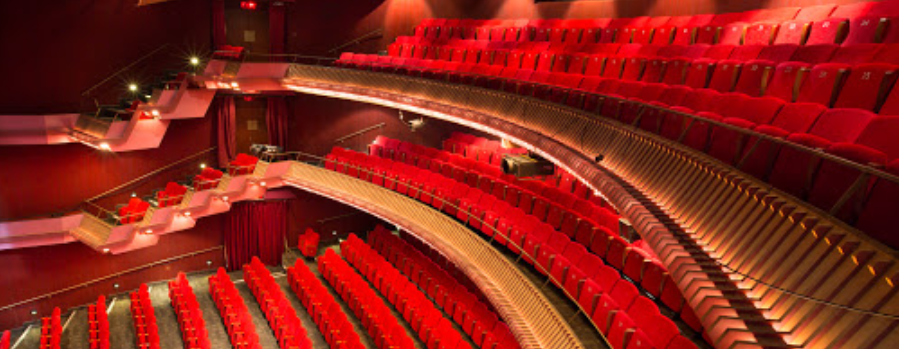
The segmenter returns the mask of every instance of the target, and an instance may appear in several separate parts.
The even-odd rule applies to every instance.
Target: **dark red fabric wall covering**
[[[79,242],[59,245],[4,251],[0,251],[0,264],[4,267],[0,283],[0,307],[133,268],[169,258],[222,245],[223,215],[200,218],[192,229],[161,236],[155,246],[119,255],[109,255],[100,253]],[[135,289],[142,283],[170,279],[180,271],[188,272],[216,268],[224,265],[222,249],[217,250],[150,269],[132,273],[34,303],[7,311],[0,311],[0,331],[20,326],[23,322],[35,320],[50,313],[55,306],[65,309],[90,302],[101,294],[108,295]],[[36,316],[30,315],[31,310],[39,311]],[[117,282],[120,288],[113,288]]]
[[[284,53],[285,45],[285,25],[286,9],[284,4],[273,3],[269,9],[269,32],[270,48],[269,53],[274,54],[280,54]],[[273,60],[278,60],[278,57],[273,57]]]
[[[0,173],[0,186],[0,220],[12,220],[74,208],[84,200],[135,178],[216,145],[213,126],[213,116],[208,113],[204,118],[173,121],[159,148],[121,153],[111,153],[99,151],[80,144],[23,146],[0,146],[0,163],[3,169]],[[150,194],[141,191],[140,195]],[[208,163],[212,167],[218,164]]]
[[[223,165],[227,164],[237,155],[236,138],[236,130],[237,126],[234,96],[225,96],[216,99],[213,104],[216,126],[217,150],[219,163]]]
[[[281,265],[281,256],[284,251],[284,239],[288,230],[288,202],[283,200],[277,201],[241,202],[233,204],[230,211],[227,215],[227,221],[224,232],[224,236],[227,258],[227,269],[232,270],[238,270],[245,264],[249,263],[253,256],[258,256],[261,261],[268,265]]]
[[[287,143],[288,136],[289,124],[292,114],[288,107],[285,97],[276,96],[278,97],[267,97],[266,123],[268,136],[268,144],[284,147]]]
[[[0,114],[21,113],[77,112],[79,106],[86,107],[93,103],[81,97],[83,91],[137,59],[166,43],[171,45],[170,49],[157,55],[141,64],[139,69],[123,74],[106,85],[116,93],[124,92],[128,79],[149,84],[156,69],[174,64],[186,67],[189,54],[208,51],[211,38],[211,0],[172,1],[137,8],[135,1],[107,0],[69,0],[65,1],[0,1],[0,42],[3,46],[0,64],[4,85],[3,92],[0,96]]]

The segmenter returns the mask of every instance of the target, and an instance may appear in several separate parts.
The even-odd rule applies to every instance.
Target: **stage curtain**
[[[225,5],[224,0],[212,0],[212,24],[213,42],[214,46],[213,50],[216,50],[226,44],[226,33],[225,10]]]
[[[266,116],[266,125],[270,144],[286,148],[288,133],[289,111],[285,97],[269,97],[268,100]]]
[[[284,241],[288,228],[288,202],[283,200],[277,201],[239,202],[233,205],[227,217],[224,240],[226,247],[228,263],[228,270],[238,270],[245,264],[249,263],[253,256],[257,256],[265,265],[281,265],[281,256],[284,251]]]
[[[269,27],[270,53],[273,54],[283,54],[285,45],[285,4],[276,2],[269,7]],[[282,61],[282,57],[273,56],[271,61]]]
[[[217,99],[216,121],[217,137],[217,154],[220,167],[226,167],[236,155],[236,116],[234,100],[233,96],[226,96],[221,98]]]

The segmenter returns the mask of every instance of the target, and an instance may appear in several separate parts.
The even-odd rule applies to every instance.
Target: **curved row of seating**
[[[430,348],[443,348],[471,349],[472,347],[453,326],[454,319],[447,319],[440,310],[435,307],[433,302],[428,298],[412,283],[387,261],[355,235],[351,234],[341,245],[340,254],[353,266],[377,289],[390,301],[418,335],[422,342]],[[477,331],[479,337],[495,325],[496,317],[483,319],[482,323],[491,327],[481,327]],[[473,329],[466,332],[474,338]],[[459,321],[454,321],[461,326],[465,323]]]
[[[149,296],[149,290],[146,284],[141,284],[139,290],[130,293],[130,299],[131,301],[130,308],[135,331],[137,349],[160,349],[160,340],[155,312]]]
[[[229,335],[230,341],[234,349],[262,349],[257,332],[250,316],[248,309],[230,278],[224,268],[219,268],[216,273],[208,278],[211,295],[222,318],[225,326]]]
[[[97,303],[88,305],[88,333],[89,349],[110,349],[110,324],[108,319],[108,315],[106,311],[106,299],[104,295],[99,295]],[[0,348],[3,348],[1,344]]]
[[[481,301],[438,264],[407,243],[379,225],[368,236],[367,244],[359,249],[366,250],[368,254],[377,254],[379,257],[370,257],[369,266],[362,266],[362,268],[388,269],[386,277],[377,275],[375,285],[387,283],[387,287],[395,287],[406,292],[417,291],[423,296],[430,297],[436,307],[441,309],[470,336],[471,340],[480,348],[518,348],[519,344],[515,340],[508,327],[490,307],[487,303]],[[389,284],[398,280],[405,285],[393,286]],[[364,263],[357,258],[356,263]],[[385,271],[375,270],[376,273]],[[423,341],[428,341],[423,337]]]
[[[618,283],[620,270],[635,283],[645,285],[644,289],[680,315],[687,324],[698,331],[703,327],[690,306],[686,306],[681,292],[663,265],[651,255],[634,246],[605,227],[580,218],[576,215],[568,217],[585,223],[570,236],[534,216],[532,211],[524,211],[495,198],[481,201],[482,197],[491,195],[436,172],[429,172],[421,183],[432,180],[433,186],[417,185],[415,181],[403,181],[402,174],[410,172],[409,166],[402,164],[397,168],[395,162],[335,148],[335,152],[328,156],[335,162],[326,166],[361,179],[376,182],[375,177],[385,176],[388,180],[380,179],[381,185],[398,191],[402,183],[411,188],[405,194],[450,214],[507,247],[543,274],[552,276],[555,283],[566,292],[573,301],[579,302],[587,313],[593,315],[596,310],[595,300],[602,294],[611,292],[613,287],[620,283],[619,289],[637,289],[627,280]],[[357,166],[356,175],[347,170]],[[393,189],[389,178],[396,178]],[[621,302],[626,309],[632,302]],[[600,329],[607,322],[596,322]],[[479,197],[468,197],[474,191]],[[378,175],[364,175],[369,171]],[[457,206],[456,212],[448,211]]]
[[[381,349],[393,348],[410,349],[415,347],[413,341],[400,324],[400,320],[393,316],[390,309],[374,290],[370,286],[350,265],[331,249],[327,249],[324,255],[318,257],[318,267],[324,277],[341,297],[349,306],[365,328],[377,347]],[[441,347],[440,349],[453,349],[450,347]],[[437,349],[430,346],[428,349]]]
[[[414,28],[414,36],[435,40],[472,39],[498,41],[577,43],[629,43],[688,44],[697,43],[714,44],[719,43],[748,44],[795,43],[800,44],[837,43],[899,42],[899,30],[892,25],[899,12],[899,5],[894,1],[849,4],[840,6],[831,4],[818,6],[769,8],[736,13],[624,18],[572,19],[530,19],[507,20],[493,19],[487,20],[465,19],[426,19]]]
[[[282,349],[312,349],[312,342],[308,337],[306,331],[291,304],[267,268],[257,257],[253,257],[250,263],[243,266],[244,279],[260,306],[274,332],[279,344]]]
[[[898,205],[878,198],[885,196],[880,191],[899,187],[889,179],[868,179],[867,185],[854,185],[861,172],[840,160],[823,160],[808,147],[855,163],[857,167],[871,166],[899,175],[899,144],[889,136],[899,131],[899,88],[894,88],[899,60],[899,44],[811,45],[738,46],[599,44],[588,46],[529,42],[519,43],[458,40],[434,48],[443,53],[431,60],[397,57],[380,58],[382,62],[339,60],[337,65],[405,74],[508,91],[581,108],[657,134],[703,152],[813,204],[894,247],[898,246],[889,220],[869,212],[881,212]],[[483,45],[513,45],[514,49],[480,50]],[[805,148],[782,147],[781,142],[791,143]]]
[[[203,316],[195,295],[192,288],[183,272],[179,272],[174,280],[168,282],[170,300],[176,315],[185,349],[210,349],[211,345]]]
[[[361,343],[358,335],[339,304],[322,283],[305,264],[302,259],[297,259],[294,265],[287,268],[288,281],[292,289],[308,312],[331,348],[348,349],[361,349],[365,348]]]
[[[494,142],[484,138],[458,132],[453,132],[450,137],[443,141],[442,146],[444,151],[460,155],[470,159],[475,159],[482,162],[490,155],[491,165],[500,166],[498,162],[501,162],[502,156],[500,152],[499,161],[493,161],[496,155],[484,151],[482,144]],[[543,183],[551,187],[555,187],[567,193],[572,193],[576,198],[583,199],[590,201],[594,204],[614,212],[614,209],[602,197],[595,194],[582,182],[572,174],[562,168],[556,167],[554,175],[545,176]],[[514,176],[506,176],[503,178],[514,179]],[[522,148],[514,148],[511,150],[525,150]]]

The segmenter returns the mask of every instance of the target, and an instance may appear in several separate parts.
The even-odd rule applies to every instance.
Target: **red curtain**
[[[226,44],[226,34],[225,11],[225,5],[224,0],[212,0],[212,27],[214,50]]]
[[[252,257],[256,256],[267,265],[281,265],[281,256],[284,251],[284,241],[288,228],[288,201],[282,200],[278,201],[242,202],[233,204],[227,219],[224,238],[227,252],[227,266],[229,270],[238,270],[245,264],[249,263]]]
[[[280,54],[284,53],[285,41],[285,7],[284,3],[278,2],[273,2],[269,8],[269,19],[270,31],[269,35],[270,45],[270,54]],[[280,57],[272,57],[272,61],[281,61]]]
[[[226,96],[218,99],[216,114],[217,144],[217,153],[220,167],[227,166],[231,160],[236,156],[236,116],[234,100],[233,96]]]
[[[266,124],[270,144],[286,148],[286,144],[288,135],[288,123],[290,118],[289,111],[285,97],[269,97],[268,100],[266,116]]]

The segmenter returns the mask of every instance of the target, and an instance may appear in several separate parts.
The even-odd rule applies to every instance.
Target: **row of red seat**
[[[591,279],[603,272],[618,275],[618,271],[610,267],[602,268],[601,258],[605,258],[608,264],[622,271],[636,283],[645,283],[647,291],[651,291],[673,310],[682,313],[682,318],[697,331],[702,327],[689,307],[684,307],[684,298],[662,264],[651,255],[634,246],[604,226],[595,224],[585,216],[578,214],[577,209],[584,210],[584,205],[567,205],[563,207],[574,207],[574,212],[563,210],[570,213],[566,221],[577,222],[578,229],[564,228],[560,225],[561,232],[555,230],[553,225],[541,220],[541,211],[523,210],[480,190],[434,172],[427,178],[433,185],[433,190],[423,185],[420,190],[409,190],[406,194],[450,214],[507,247],[514,253],[522,255],[522,259],[533,265],[544,275],[551,274],[559,285],[569,284],[566,290],[573,300],[578,300],[583,294],[595,295],[605,289],[601,288],[584,291],[584,287]],[[395,190],[402,187],[402,174],[410,172],[403,164],[396,170],[392,161],[370,157],[357,153],[338,150],[339,155],[329,154],[334,161],[346,161],[349,165],[342,167],[337,163],[329,165],[336,170],[352,175],[347,169],[357,165],[361,171],[370,171],[392,178],[397,178]],[[450,212],[454,207],[444,202],[459,202],[456,212]],[[585,303],[587,312],[592,313],[591,303]],[[376,182],[368,177],[358,177]],[[545,186],[540,181],[534,185]],[[407,186],[415,187],[414,181]],[[570,223],[563,226],[568,227],[574,225]]]
[[[566,193],[572,193],[576,198],[590,200],[595,204],[614,212],[614,209],[600,196],[596,195],[582,182],[569,172],[557,166],[555,175],[546,176],[543,182],[551,187],[556,187]],[[442,146],[444,151],[464,156],[467,158],[474,158],[482,162],[482,150],[481,144],[489,141],[485,138],[479,137],[463,133],[453,132],[449,138],[443,141]],[[526,153],[526,150],[522,148],[515,148],[522,150]],[[492,165],[499,166],[499,164],[495,164],[491,162]],[[507,179],[513,179],[509,176],[506,176]]]
[[[88,331],[89,349],[110,349],[110,324],[108,319],[108,315],[106,311],[106,296],[100,295],[96,304],[92,304],[88,305]]]
[[[11,344],[11,335],[10,331],[6,330],[0,336],[0,349],[9,349]]]
[[[309,258],[313,257],[317,255],[320,241],[320,234],[317,233],[310,228],[307,228],[305,232],[299,236],[298,241],[298,247],[300,251],[303,256]]]
[[[150,206],[148,202],[136,197],[131,197],[126,206],[122,207],[118,210],[119,222],[122,224],[138,223],[142,221],[146,213]]]
[[[180,204],[182,201],[187,191],[187,187],[179,184],[175,182],[168,182],[164,190],[157,192],[156,199],[157,197],[158,208],[166,207]]]
[[[250,263],[243,266],[243,273],[245,281],[255,297],[267,319],[282,349],[312,349],[312,342],[308,337],[306,331],[289,301],[267,268],[257,257],[253,257]]]
[[[416,332],[421,340],[429,348],[444,348],[471,349],[471,346],[453,326],[453,320],[445,318],[442,312],[435,307],[433,302],[412,283],[395,268],[354,234],[350,234],[347,239],[341,243],[340,253],[352,265],[383,295],[394,305],[397,311],[411,326],[412,330]],[[478,328],[477,332],[467,331],[471,337],[482,336],[485,332],[490,330],[497,320],[494,314],[493,318],[488,317],[478,318],[478,323],[485,325]],[[460,321],[456,321],[460,325],[464,324]],[[468,313],[471,318],[473,313]]]
[[[252,174],[255,169],[255,167],[258,162],[258,158],[253,156],[242,153],[239,153],[234,160],[229,163],[228,169],[229,175],[234,176],[241,175],[245,175]]]
[[[511,175],[503,174],[500,168],[445,151],[423,147],[403,150],[386,143],[389,138],[381,137],[374,142],[377,146],[382,140],[386,146],[370,148],[371,155],[400,162],[396,171],[404,170],[395,177],[386,178],[391,182],[381,183],[383,178],[376,176],[370,179],[376,183],[410,196],[417,197],[421,188],[428,192],[422,199],[427,203],[431,203],[430,193],[434,190],[431,174],[441,174],[480,191],[471,194],[490,194],[499,200],[507,202],[511,208],[516,207],[529,212],[536,210],[539,216],[553,216],[549,220],[561,229],[567,207],[574,207],[584,222],[604,226],[616,234],[619,230],[619,216],[614,213],[604,199],[584,190],[574,192],[564,186],[557,187],[540,181],[520,180]],[[573,236],[580,222],[571,221],[565,227],[565,232]],[[359,155],[343,152],[340,147],[332,151],[332,157],[349,154],[351,158]],[[356,169],[347,167],[347,172],[354,176],[358,176]],[[451,214],[456,214],[455,207],[447,207]],[[375,168],[377,174],[385,172]],[[399,142],[401,148],[406,142]],[[332,165],[326,161],[326,167]],[[434,177],[434,181],[443,177]]]
[[[402,290],[421,293],[423,298],[425,294],[433,300],[432,304],[441,309],[468,334],[473,342],[481,348],[519,348],[518,344],[508,327],[488,305],[480,300],[439,265],[406,242],[391,233],[379,225],[368,236],[368,242],[365,248],[358,248],[369,254],[377,254],[369,263],[374,265],[366,268],[387,269],[386,271],[375,270],[376,286],[380,284]],[[436,321],[442,321],[442,313]],[[391,285],[398,282],[403,285]]]
[[[694,89],[684,86],[667,86],[659,83],[625,82],[610,78],[576,78],[569,87],[550,87],[532,82],[512,82],[510,91],[538,96],[600,113],[605,116],[629,123],[708,153],[780,188],[829,211],[855,179],[856,174],[844,169],[842,165],[826,162],[820,169],[813,155],[777,145],[770,141],[761,141],[709,123],[705,119],[744,128],[811,148],[818,148],[861,164],[885,167],[889,170],[899,166],[899,149],[888,135],[896,132],[896,117],[885,115],[899,112],[899,89],[893,89],[880,111],[882,116],[855,109],[828,109],[812,102],[784,103],[773,96],[754,98],[738,93],[721,93],[712,89]],[[845,93],[837,95],[830,93],[838,86],[842,69],[833,65],[821,64],[812,69],[798,95],[804,101],[824,101],[835,97],[836,106],[876,108],[895,76],[893,68],[863,65],[848,76],[843,84]],[[895,183],[882,180],[862,188],[837,216],[863,229],[869,234],[893,245],[889,221],[867,212],[882,212],[889,201],[874,200],[884,195],[867,188],[894,187]],[[785,62],[772,75],[767,91],[778,90],[792,95],[797,85],[777,81],[797,81],[797,67]],[[547,72],[551,83],[562,86],[568,74]],[[699,115],[698,122],[690,122],[687,117],[670,111]],[[564,90],[577,85],[577,90]],[[619,98],[604,98],[608,95]]]
[[[899,15],[899,5],[894,1],[883,1],[839,6],[827,5],[800,8],[794,7],[755,10],[746,12],[711,15],[638,17],[632,18],[500,20],[448,19],[424,19],[414,30],[414,36],[435,40],[472,39],[499,41],[546,41],[563,43],[678,43],[682,44],[703,43],[766,43],[779,42],[802,43],[881,42],[899,41],[899,31],[890,26],[893,17]]]
[[[233,349],[262,349],[260,344],[258,335],[247,307],[239,293],[224,268],[219,268],[216,274],[209,277],[209,290],[223,320],[228,332]]]
[[[130,301],[131,299],[130,309],[135,330],[136,344],[138,349],[160,349],[160,339],[158,331],[157,320],[155,315],[154,308],[150,300],[148,288],[146,284],[141,284],[139,290],[134,292],[130,293]]]
[[[175,279],[168,283],[170,300],[178,321],[182,336],[182,340],[185,349],[210,349],[211,345],[203,316],[195,295],[192,288],[183,272],[179,272]]]
[[[365,328],[377,347],[381,349],[393,348],[404,349],[411,349],[415,347],[414,343],[396,317],[392,314],[390,309],[377,293],[350,265],[331,249],[327,249],[324,255],[318,257],[319,270],[324,277],[347,304]]]
[[[223,172],[210,167],[206,167],[197,175],[193,179],[193,187],[195,191],[208,190],[213,189],[217,187],[223,175]]]
[[[287,268],[288,281],[292,289],[308,312],[331,348],[340,349],[363,349],[364,347],[340,305],[327,289],[309,268],[302,259],[297,259],[294,265]]]
[[[51,317],[45,317],[41,319],[40,345],[40,349],[60,349],[61,345],[61,335],[62,331],[61,316],[61,311],[57,306],[53,311]]]

